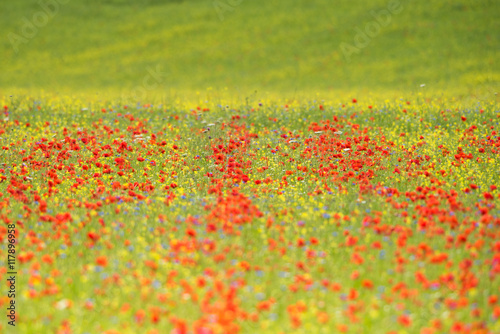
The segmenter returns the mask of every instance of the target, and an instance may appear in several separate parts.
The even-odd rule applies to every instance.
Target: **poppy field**
[[[465,104],[452,99],[415,97],[382,101],[355,96],[334,102],[327,100],[281,100],[229,101],[210,99],[193,102],[174,100],[152,104],[59,99],[0,98],[0,278],[3,283],[0,306],[4,311],[15,300],[17,333],[135,333],[208,334],[259,333],[500,333],[500,167],[499,104],[491,100]],[[8,297],[10,265],[16,270],[14,298]],[[0,332],[10,329],[4,314]]]

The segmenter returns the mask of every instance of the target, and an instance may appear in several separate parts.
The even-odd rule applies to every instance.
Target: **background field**
[[[500,6],[497,1],[402,1],[394,6],[389,1],[223,0],[162,1],[151,0],[0,0],[0,281],[6,282],[7,270],[17,270],[16,317],[18,333],[103,334],[367,333],[374,334],[500,333],[500,163],[499,110]],[[374,15],[395,7],[401,10],[385,18],[389,21],[360,46],[359,31],[376,22]],[[0,296],[0,310],[15,299],[4,292]],[[0,333],[12,329],[2,318]],[[359,49],[347,56],[340,46]],[[5,255],[15,249],[15,264]]]
[[[33,23],[33,16],[42,10],[37,0],[19,0],[0,2],[0,60],[0,95],[7,95],[20,90],[56,92],[111,92],[137,95],[137,88],[148,74],[148,69],[159,69],[164,77],[148,93],[155,93],[204,90],[211,88],[244,94],[268,92],[278,93],[355,92],[396,92],[411,93],[419,90],[421,84],[434,93],[443,92],[457,96],[494,96],[500,80],[499,51],[500,5],[494,0],[470,1],[401,1],[402,12],[391,16],[391,22],[363,48],[348,61],[340,49],[340,43],[354,44],[357,28],[364,29],[366,24],[375,21],[371,13],[387,9],[389,1],[309,1],[303,0],[281,1],[237,1],[221,0],[216,3],[231,9],[219,16],[213,1],[105,0],[72,0],[60,5],[54,16],[15,49],[12,42],[12,34],[23,37],[24,18]]]

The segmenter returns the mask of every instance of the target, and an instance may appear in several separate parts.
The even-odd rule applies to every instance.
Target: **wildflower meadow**
[[[194,104],[175,103],[160,105],[86,103],[68,100],[50,101],[2,100],[0,202],[2,254],[0,273],[3,282],[8,277],[7,250],[14,249],[18,313],[15,319],[21,333],[176,333],[494,333],[500,331],[500,242],[499,191],[500,149],[498,104],[486,103],[462,109],[451,100],[427,100],[416,98],[373,103],[360,97],[337,103],[325,101],[259,101],[237,104],[223,101]],[[0,298],[3,310],[10,304],[7,295]]]
[[[0,0],[0,334],[500,334],[500,3],[493,0]]]

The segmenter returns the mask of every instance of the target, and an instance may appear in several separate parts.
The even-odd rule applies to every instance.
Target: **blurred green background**
[[[346,58],[340,44],[356,47],[356,35],[377,21],[373,14],[386,10],[391,6],[387,0],[362,1],[300,0],[176,0],[17,0],[0,2],[0,51],[0,94],[6,94],[15,89],[75,92],[86,91],[115,91],[139,94],[144,91],[192,91],[209,89],[250,92],[259,91],[282,93],[298,92],[375,91],[418,91],[424,83],[426,89],[492,97],[500,81],[500,2],[491,0],[468,0],[398,1],[400,11],[385,18],[389,23],[371,32],[368,43]]]

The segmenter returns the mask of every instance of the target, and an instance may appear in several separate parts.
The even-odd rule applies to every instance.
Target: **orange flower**
[[[101,266],[106,267],[108,263],[107,257],[105,256],[98,256],[96,259],[96,261],[97,265]]]
[[[405,315],[401,315],[398,319],[398,322],[404,326],[407,327],[411,325],[411,320],[409,316]]]
[[[327,313],[323,311],[322,311],[317,314],[318,322],[322,324],[326,324],[329,320],[329,317]]]
[[[337,324],[337,326],[336,326],[338,331],[342,333],[344,333],[348,331],[348,326],[344,324]]]
[[[190,228],[189,227],[186,231],[186,235],[193,238],[196,237],[196,231],[194,229]]]
[[[365,279],[362,283],[363,287],[368,288],[366,289],[371,289],[375,286],[374,285],[371,280]]]
[[[142,323],[143,322],[146,315],[146,312],[144,310],[140,309],[136,312],[135,317],[135,319],[138,323]]]
[[[50,255],[46,254],[45,253],[42,257],[42,261],[50,265],[52,265],[54,261]]]
[[[299,238],[297,241],[297,247],[301,247],[305,246],[305,240],[303,238]]]

